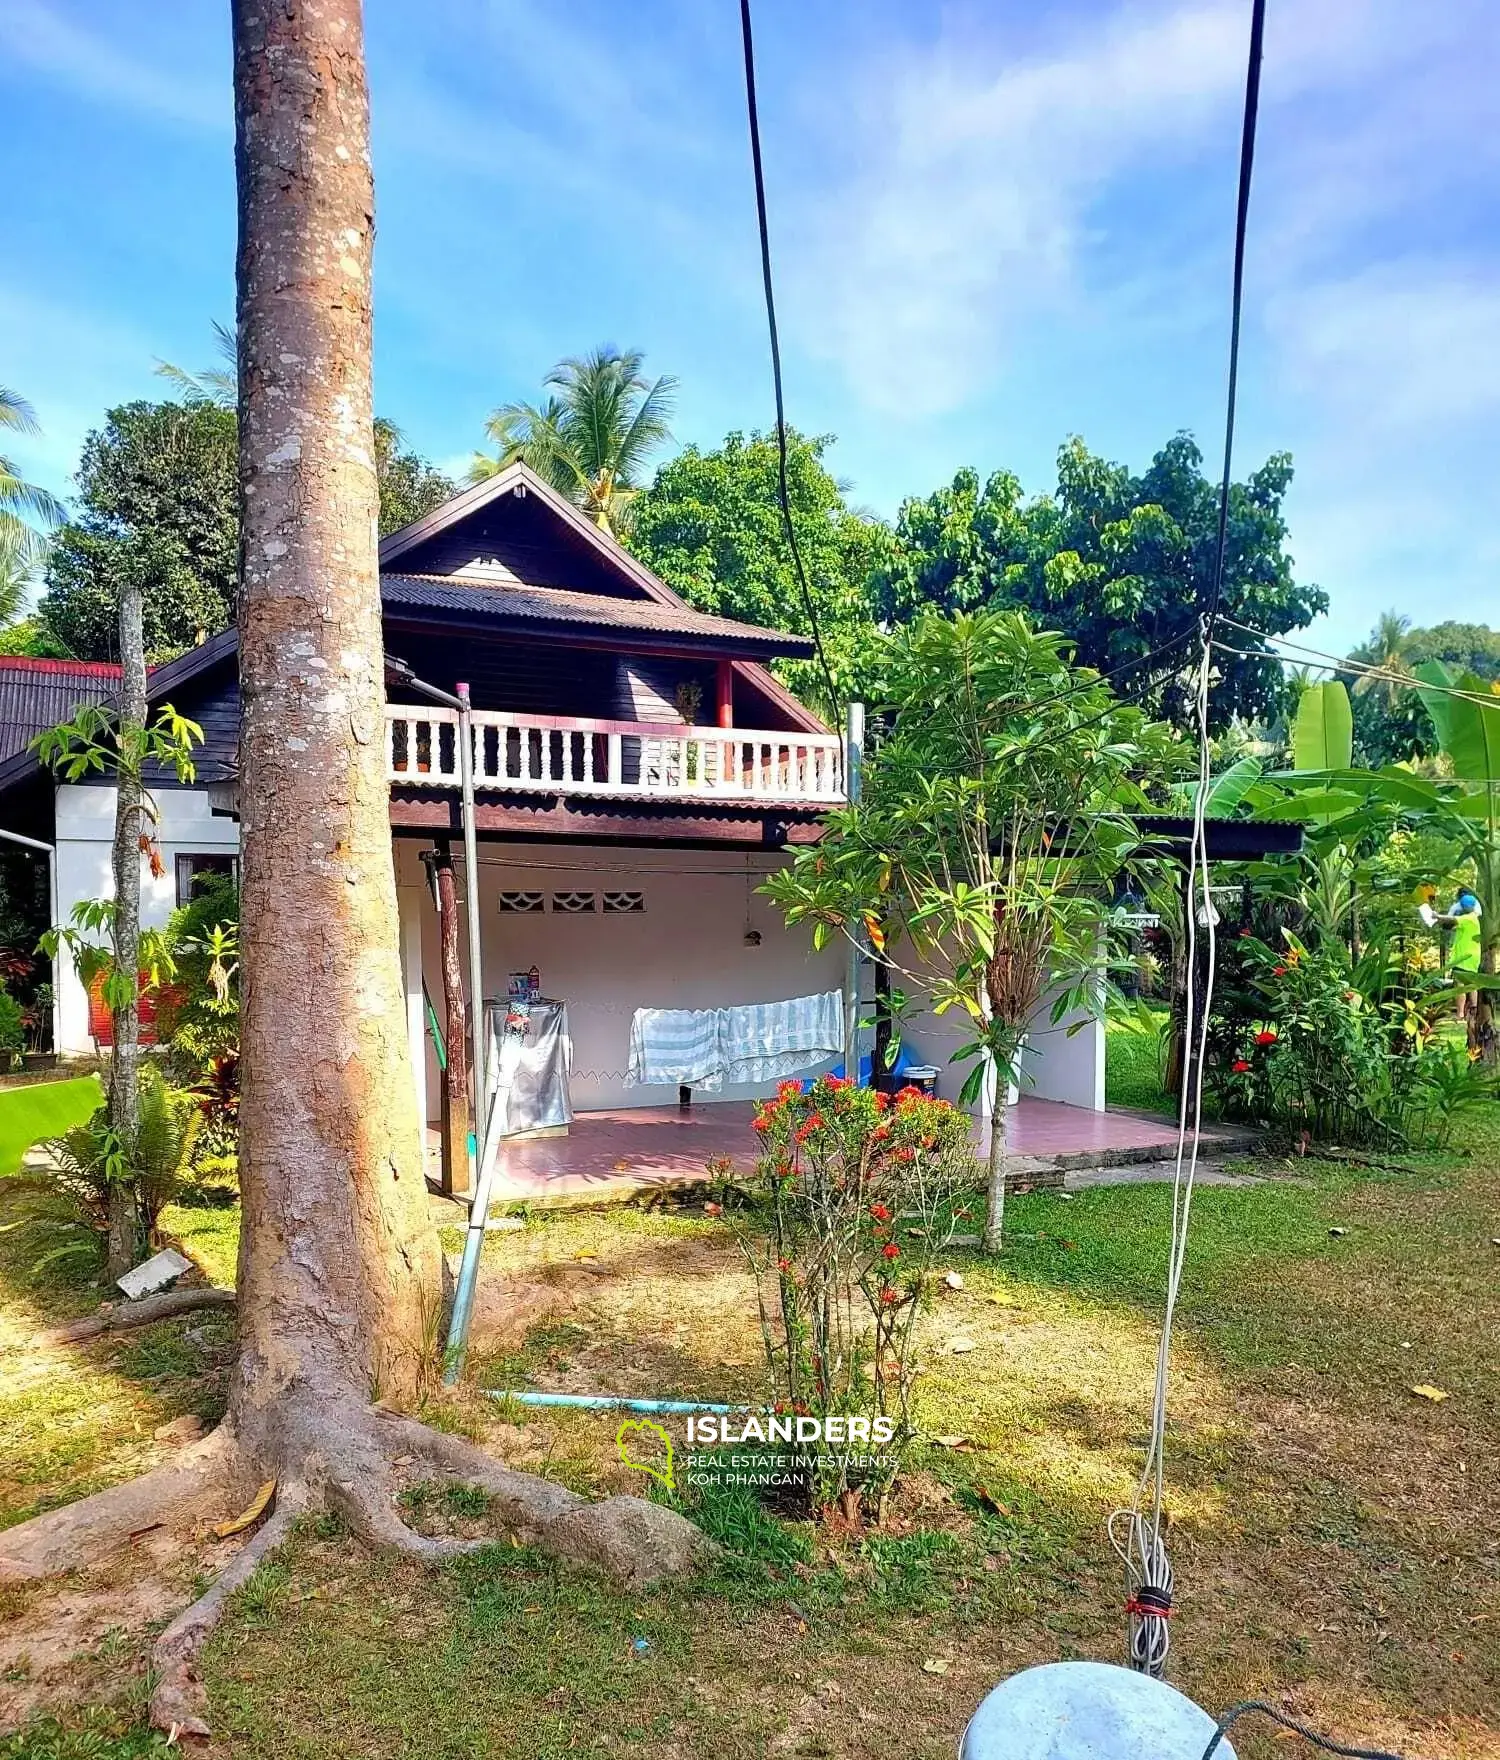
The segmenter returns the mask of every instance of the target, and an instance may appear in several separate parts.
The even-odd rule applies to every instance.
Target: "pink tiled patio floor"
[[[557,1197],[609,1197],[637,1189],[702,1179],[709,1159],[724,1156],[746,1169],[754,1160],[753,1104],[748,1102],[697,1103],[685,1112],[674,1106],[578,1113],[567,1136],[508,1145],[503,1151],[494,1190],[495,1202]],[[1024,1095],[1010,1114],[1009,1149],[1014,1155],[1085,1162],[1140,1159],[1172,1152],[1176,1128],[1170,1121],[1123,1111],[1094,1112]]]

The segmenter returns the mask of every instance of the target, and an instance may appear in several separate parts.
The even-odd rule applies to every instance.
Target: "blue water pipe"
[[[604,1395],[498,1390],[484,1390],[491,1399],[512,1401],[525,1406],[582,1409],[617,1409],[658,1414],[689,1414],[698,1413],[731,1414],[751,1411],[752,1407],[693,1400],[663,1400]]]

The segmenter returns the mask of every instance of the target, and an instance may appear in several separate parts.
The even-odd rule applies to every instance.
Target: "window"
[[[175,861],[176,885],[176,900],[179,907],[187,904],[201,889],[205,881],[213,877],[223,877],[238,885],[239,862],[237,855],[226,853],[177,854]]]

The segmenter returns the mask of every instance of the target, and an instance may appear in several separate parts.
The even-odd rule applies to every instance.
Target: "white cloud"
[[[223,86],[209,84],[120,49],[71,20],[44,0],[0,0],[0,58],[12,67],[28,67],[75,91],[179,125],[223,133],[233,131],[233,102],[226,68]]]
[[[863,95],[845,181],[825,183],[797,217],[797,259],[789,267],[804,307],[824,313],[822,347],[856,395],[875,407],[931,416],[956,409],[982,393],[1034,323],[1063,307],[1076,317],[1119,291],[1091,285],[1088,266],[1106,250],[1135,260],[1126,277],[1159,275],[1166,296],[1190,300],[1171,212],[1151,215],[1152,191],[1170,208],[1174,176],[1198,166],[1208,153],[1231,174],[1245,74],[1247,9],[1236,0],[1185,0],[1174,6],[1119,6],[1047,47],[1018,58],[1003,40],[975,35],[949,20],[936,39],[857,70]],[[1282,145],[1353,93],[1364,104],[1377,73],[1451,38],[1450,21],[1424,22],[1394,0],[1325,0],[1285,12],[1267,40],[1262,155],[1287,164],[1282,186],[1302,205],[1282,230],[1326,237],[1330,206],[1349,216],[1349,189],[1362,173],[1326,144],[1316,178],[1295,169]],[[1396,194],[1360,185],[1361,215]]]

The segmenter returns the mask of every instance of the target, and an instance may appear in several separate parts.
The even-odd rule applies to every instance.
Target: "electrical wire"
[[[1270,634],[1227,617],[1220,617],[1225,626],[1323,662],[1331,669],[1380,682],[1396,683],[1410,690],[1429,692],[1493,708],[1500,705],[1500,698],[1493,693],[1468,691],[1456,686],[1429,683],[1410,675],[1321,651],[1283,636]],[[1275,658],[1274,653],[1245,650],[1217,640],[1216,644],[1222,651],[1249,658]]]
[[[768,326],[775,402],[778,463],[778,492],[783,528],[832,709],[837,713],[841,701],[828,660],[793,523],[788,482],[788,457],[782,372],[777,325],[757,99],[750,0],[740,0],[747,112],[755,191],[764,295]]]
[[[1225,440],[1214,573],[1206,623],[1206,640],[1211,640],[1221,598],[1226,554],[1241,329],[1245,254],[1257,124],[1265,16],[1265,0],[1252,0],[1251,28],[1242,132],[1236,216]]]
[[[1253,1714],[1266,1716],[1286,1730],[1298,1735],[1322,1751],[1343,1757],[1347,1760],[1403,1760],[1402,1756],[1383,1751],[1343,1745],[1317,1732],[1307,1725],[1262,1701],[1245,1701],[1234,1706],[1221,1718],[1201,1760],[1211,1760],[1220,1747],[1226,1734],[1242,1717]]]
[[[1155,1367],[1151,1429],[1147,1455],[1131,1506],[1111,1515],[1107,1533],[1124,1566],[1127,1616],[1126,1660],[1135,1669],[1161,1679],[1169,1653],[1174,1581],[1164,1537],[1165,1449],[1171,1343],[1188,1243],[1191,1208],[1201,1142],[1202,1107],[1209,1023],[1217,960],[1216,912],[1212,899],[1206,828],[1212,761],[1209,716],[1215,622],[1219,614],[1227,550],[1245,257],[1264,34],[1265,0],[1253,0],[1237,198],[1224,449],[1211,594],[1200,627],[1201,651],[1195,704],[1199,747],[1192,834],[1184,896],[1188,984],[1183,1040],[1188,1061],[1183,1073],[1172,1191],[1172,1213],[1166,1296]],[[1197,978],[1197,888],[1200,884],[1207,956],[1200,1000]]]
[[[1190,1213],[1199,1158],[1209,1015],[1217,959],[1216,910],[1212,902],[1206,833],[1211,766],[1208,719],[1212,648],[1205,640],[1199,670],[1196,704],[1199,733],[1199,775],[1194,797],[1193,824],[1184,897],[1188,984],[1183,1036],[1188,1060],[1182,1079],[1172,1191],[1172,1210],[1166,1298],[1155,1366],[1151,1428],[1146,1460],[1130,1508],[1114,1511],[1108,1523],[1109,1538],[1124,1566],[1127,1622],[1126,1660],[1130,1667],[1161,1679],[1170,1649],[1169,1621],[1173,1611],[1174,1577],[1166,1547],[1164,1522],[1165,1446],[1171,1343],[1189,1236]],[[1200,1011],[1197,949],[1198,887],[1200,881],[1207,954]]]

